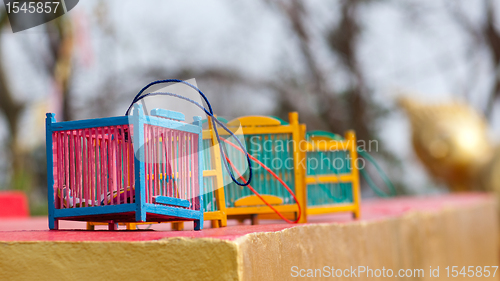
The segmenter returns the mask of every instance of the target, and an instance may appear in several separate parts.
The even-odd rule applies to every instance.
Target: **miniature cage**
[[[307,174],[306,178],[307,190],[307,215],[346,211],[352,212],[357,219],[360,215],[359,204],[359,177],[358,168],[356,162],[357,157],[356,148],[356,140],[354,132],[348,132],[345,139],[329,132],[319,131],[315,131],[306,133],[307,145],[306,150]]]
[[[306,222],[305,210],[306,206],[304,195],[305,174],[304,155],[299,148],[300,140],[304,138],[305,126],[298,123],[298,114],[293,112],[289,114],[290,120],[289,124],[277,118],[262,116],[252,116],[240,117],[227,123],[229,129],[241,126],[247,151],[251,155],[256,158],[269,168],[288,185],[295,194],[302,208],[302,214],[300,222]],[[261,166],[252,161],[252,177],[251,186],[271,205],[282,214],[292,219],[298,218],[299,208],[292,196],[282,185]],[[229,218],[244,218],[250,216],[258,215],[263,217],[267,216],[271,218],[277,217],[272,209],[270,208],[247,187],[231,182],[224,187],[226,206],[226,211]],[[247,161],[244,154],[226,144],[229,159],[243,167]],[[248,170],[243,173],[243,178],[248,179]],[[224,172],[227,180],[227,171]]]
[[[58,220],[74,220],[100,222],[109,222],[112,229],[119,222],[195,221],[195,230],[201,229],[203,225],[203,198],[201,197],[203,156],[201,152],[202,139],[201,118],[195,117],[193,124],[184,123],[184,117],[181,113],[158,109],[152,110],[150,116],[144,115],[141,105],[135,105],[133,115],[128,116],[61,122],[56,122],[54,114],[47,114],[46,124],[49,216],[49,229],[58,229]]]

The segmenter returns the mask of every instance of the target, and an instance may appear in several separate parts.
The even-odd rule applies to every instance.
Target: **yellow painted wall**
[[[236,244],[214,239],[185,239],[175,238],[164,241],[127,243],[123,242],[66,242],[0,243],[0,280],[130,280],[238,280],[237,250]]]
[[[443,278],[446,266],[499,266],[498,228],[495,203],[491,200],[479,205],[462,208],[448,208],[438,212],[413,212],[402,217],[366,223],[309,225],[293,228],[274,233],[250,234],[238,240],[243,280],[248,281],[277,280],[301,280],[292,276],[291,266],[297,266],[304,269],[323,269],[324,265],[344,269],[353,266],[368,266],[373,269],[390,268],[394,270],[405,269],[425,269],[425,278],[356,278],[352,279],[346,278],[316,277],[309,280],[477,280],[473,278]],[[428,273],[429,266],[440,267],[440,278],[429,278]],[[498,271],[495,280],[500,278]]]

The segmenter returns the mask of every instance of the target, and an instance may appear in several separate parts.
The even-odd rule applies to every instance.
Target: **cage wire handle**
[[[284,186],[294,199],[298,206],[298,215],[295,221],[289,220],[269,203],[250,185],[250,181],[247,182],[242,175],[234,165],[227,155],[226,151],[224,155],[225,159],[225,164],[228,163],[232,168],[244,182],[246,187],[248,188],[259,198],[277,214],[282,219],[289,223],[298,223],[302,215],[301,208],[300,204],[292,190],[288,186],[284,181],[264,164],[254,157],[248,153],[242,145],[237,137],[220,121],[212,115],[201,105],[195,101],[180,95],[172,93],[164,92],[154,92],[152,93],[148,93],[139,97],[137,101],[149,96],[163,95],[175,97],[188,101],[192,103],[201,109],[205,111],[205,113],[212,117],[212,121],[213,120],[227,131],[233,136],[235,137],[238,142],[240,147],[223,138],[222,140],[242,153],[246,155],[248,159],[251,159],[256,162],[260,165],[265,169]],[[217,128],[214,124],[215,132],[217,132]],[[221,148],[223,143],[220,143]],[[250,169],[252,167],[249,165]]]
[[[207,115],[211,117],[214,127],[214,131],[216,135],[219,144],[219,148],[224,160],[223,163],[231,178],[237,185],[242,186],[247,186],[250,184],[252,177],[252,170],[251,163],[248,151],[244,147],[243,145],[233,132],[232,132],[221,122],[216,118],[214,116],[213,110],[210,103],[204,93],[200,89],[193,85],[185,81],[177,79],[166,79],[152,82],[145,86],[141,90],[134,98],[132,102],[126,111],[125,116],[128,116],[133,105],[140,100],[146,97],[150,96],[163,95],[176,97],[190,102],[198,107],[204,111]],[[248,181],[239,182],[235,177],[233,173],[229,168],[226,158],[227,158],[227,151],[225,147],[223,142],[221,142],[219,134],[217,128],[216,123],[219,125],[232,136],[235,138],[239,145],[243,150],[247,160],[249,172]],[[165,92],[155,92],[149,93],[142,95],[145,90],[146,90],[153,85],[167,83],[175,82],[182,83],[192,88],[197,91],[204,100],[208,106],[208,110],[203,106],[197,102],[193,100],[183,96],[177,94]]]
[[[128,115],[133,104],[140,100],[149,96],[165,95],[179,98],[190,102],[200,108],[208,115],[212,117],[212,121],[214,125],[214,129],[220,146],[221,151],[225,159],[224,163],[234,182],[241,186],[246,186],[279,216],[288,223],[298,223],[301,217],[301,208],[300,204],[292,190],[286,185],[281,178],[280,178],[265,165],[250,155],[233,132],[230,131],[222,122],[215,118],[213,112],[210,112],[200,104],[186,97],[177,94],[165,92],[154,92],[141,95],[148,86],[146,86],[134,99],[134,100],[127,110],[126,115]],[[262,166],[285,187],[295,200],[298,206],[299,214],[295,221],[290,221],[264,199],[256,190],[251,187],[250,182],[252,174],[250,159],[251,158]],[[226,148],[220,140],[215,122],[234,137],[237,140],[239,147],[225,139],[221,139],[241,152],[245,154],[249,165],[249,179],[247,182],[238,170],[228,158]],[[235,180],[227,164],[229,163],[243,181],[245,184],[241,184],[236,180]],[[209,106],[211,106],[205,96],[204,98]],[[222,152],[223,148],[225,152]],[[197,90],[201,93],[201,91]]]
[[[200,108],[200,109],[204,110],[206,114],[212,117],[213,122],[217,122],[221,126],[228,132],[237,140],[238,144],[243,150],[246,155],[247,160],[249,165],[249,181],[242,184],[235,179],[232,173],[227,164],[227,151],[224,145],[220,140],[220,139],[216,125],[214,124],[214,130],[216,134],[218,141],[220,145],[219,146],[221,153],[225,158],[223,163],[225,164],[226,169],[235,183],[241,186],[248,186],[251,180],[252,176],[252,172],[250,164],[249,154],[243,146],[239,139],[222,123],[214,117],[214,115],[210,113],[202,106],[198,103],[188,98],[181,96],[177,94],[165,92],[153,92],[141,96],[136,100],[138,101],[146,97],[150,96],[163,95],[176,97],[190,102],[194,104]]]

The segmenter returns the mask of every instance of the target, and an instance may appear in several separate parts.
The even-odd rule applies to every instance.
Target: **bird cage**
[[[141,105],[134,105],[133,115],[125,116],[61,122],[56,122],[54,113],[47,114],[46,125],[49,219],[49,229],[58,229],[58,220],[68,220],[102,222],[108,223],[110,229],[116,229],[119,222],[145,222],[194,221],[195,231],[203,228],[202,169],[203,165],[202,142],[201,117],[195,117],[193,123],[186,123],[182,113],[161,109],[153,109],[149,115],[144,114]]]
[[[299,222],[306,222],[305,208],[306,208],[304,191],[305,177],[304,153],[299,149],[300,141],[304,139],[305,125],[299,124],[297,112],[289,113],[290,124],[277,118],[264,116],[248,116],[235,119],[227,123],[228,128],[241,128],[247,151],[269,168],[290,187],[299,202],[295,202],[292,195],[274,178],[263,168],[253,163],[253,173],[251,185],[274,209],[290,219],[296,219],[299,215],[299,209],[303,210]],[[226,211],[229,218],[243,219],[251,218],[253,224],[257,223],[258,218],[278,218],[274,211],[259,198],[247,187],[230,182],[224,189],[226,204]],[[227,145],[228,157],[244,165],[246,159],[244,154]],[[243,174],[244,178],[248,178],[248,171]]]
[[[310,215],[337,212],[352,212],[355,218],[359,218],[360,211],[359,171],[357,161],[356,141],[355,133],[352,131],[347,132],[344,139],[330,132],[318,131],[306,133],[307,144],[306,147],[307,177],[306,175],[307,197],[307,214]]]

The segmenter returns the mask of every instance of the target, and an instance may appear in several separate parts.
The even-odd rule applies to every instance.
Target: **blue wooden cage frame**
[[[181,221],[194,221],[194,230],[202,230],[204,217],[203,210],[203,153],[198,153],[198,172],[199,194],[197,198],[200,208],[199,210],[185,209],[174,206],[183,206],[175,202],[174,198],[162,196],[163,204],[146,203],[145,198],[146,175],[144,162],[141,161],[144,151],[135,147],[137,143],[141,148],[145,142],[144,125],[152,125],[192,133],[198,134],[198,152],[202,151],[203,147],[201,118],[195,116],[192,124],[180,122],[176,117],[180,113],[164,112],[160,110],[153,110],[151,115],[145,115],[141,105],[135,104],[133,111],[133,115],[72,121],[56,122],[55,113],[47,113],[46,122],[47,183],[48,187],[49,225],[50,230],[59,229],[58,220],[93,221],[104,221],[96,219],[100,216],[106,217],[106,221],[110,224],[110,229],[115,229],[117,221],[113,219],[114,214],[118,217],[126,213],[133,213],[136,222]],[[134,161],[135,187],[135,202],[117,205],[97,206],[78,208],[56,209],[55,205],[54,188],[53,133],[59,131],[84,129],[108,126],[128,125],[133,124],[133,141],[135,154]],[[155,219],[147,220],[148,215],[154,215]]]

